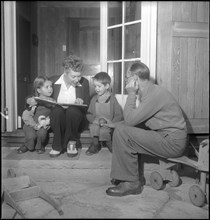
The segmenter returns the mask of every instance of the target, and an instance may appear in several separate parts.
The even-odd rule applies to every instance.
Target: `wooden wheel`
[[[153,188],[157,190],[160,190],[163,186],[163,179],[160,173],[156,171],[152,172],[152,173],[150,177],[150,183]]]
[[[173,180],[168,183],[171,187],[175,187],[179,185],[180,183],[180,178],[178,174],[175,170],[171,170],[172,179]]]
[[[190,187],[189,192],[189,196],[192,203],[196,206],[200,207],[204,205],[205,201],[205,195],[204,193],[198,185],[194,185]]]

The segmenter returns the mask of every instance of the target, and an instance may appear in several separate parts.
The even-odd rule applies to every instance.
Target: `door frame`
[[[4,52],[4,58],[5,56],[4,63],[4,70],[5,71],[0,74],[4,74],[5,84],[5,104],[4,108],[8,109],[7,110],[8,119],[6,121],[6,131],[10,131],[9,132],[13,131],[18,128],[17,127],[17,72],[17,64],[16,45],[17,47],[16,38],[16,2],[14,1],[4,1],[3,3],[4,19],[3,24],[4,30],[3,28],[4,35],[3,44],[5,49]]]

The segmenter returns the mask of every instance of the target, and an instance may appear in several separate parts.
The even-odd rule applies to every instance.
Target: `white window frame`
[[[124,18],[126,2],[123,2],[123,8],[122,15],[123,19],[122,24],[112,26],[108,27],[107,23],[108,17],[108,2],[101,2],[100,5],[100,59],[101,71],[107,71],[107,63],[122,62],[122,73],[124,73],[124,61],[140,60],[147,65],[150,69],[151,78],[156,79],[156,46],[157,14],[157,2],[147,2],[141,1],[141,20],[134,21],[130,22],[124,22]],[[141,52],[141,56],[138,60],[137,58],[133,59],[124,59],[124,29],[126,25],[131,24],[140,23],[141,21],[141,49],[140,47]],[[108,41],[107,30],[117,26],[122,27],[122,59],[108,62],[107,59]],[[124,77],[122,77],[122,88],[124,84]],[[123,95],[123,87],[121,93]]]
[[[16,2],[14,1],[5,1],[3,2],[4,12],[4,41],[3,43],[5,48],[4,53],[5,51],[4,57],[5,55],[5,63],[1,65],[5,65],[5,72],[0,73],[5,75],[5,96],[6,94],[5,107],[7,108],[8,112],[8,118],[6,121],[6,131],[10,131],[9,132],[13,131],[18,128],[17,127],[18,123],[17,110],[17,66],[16,43]]]

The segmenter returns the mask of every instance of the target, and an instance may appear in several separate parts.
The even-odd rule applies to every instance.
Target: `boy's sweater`
[[[111,94],[110,103],[110,113],[111,113],[110,117],[112,122],[117,122],[122,120],[123,118],[123,114],[122,109],[116,98],[113,94]],[[94,95],[91,100],[90,103],[86,116],[88,121],[91,123],[93,122],[96,116],[96,111],[95,107],[97,99],[98,99],[98,95]]]

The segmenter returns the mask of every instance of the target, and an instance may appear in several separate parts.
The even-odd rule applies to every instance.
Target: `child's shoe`
[[[91,144],[87,151],[86,150],[86,155],[90,156],[91,155],[98,153],[101,149],[101,146],[99,142],[97,145]]]
[[[45,149],[43,148],[39,149],[38,149],[35,151],[39,154],[41,154],[45,153]]]
[[[103,147],[107,147],[110,152],[112,153],[112,141],[104,141],[102,142],[103,146]]]
[[[17,153],[20,154],[24,153],[30,150],[25,146],[24,145],[22,146],[17,149]]]
[[[67,147],[67,156],[70,157],[74,157],[78,155],[78,152],[76,146],[76,141],[69,141]]]

